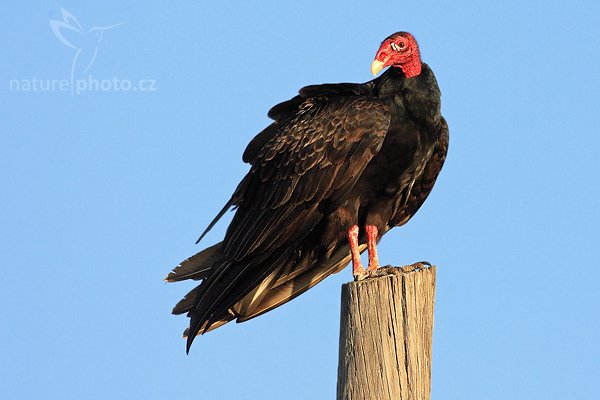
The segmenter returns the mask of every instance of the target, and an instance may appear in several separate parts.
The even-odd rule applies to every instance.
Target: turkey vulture
[[[432,70],[421,60],[417,43],[411,34],[398,31],[383,41],[370,68],[375,77],[382,68],[391,67],[379,77],[363,84],[348,83],[313,85],[302,88],[296,96],[271,108],[268,115],[274,121],[249,142],[242,159],[252,167],[239,184],[231,198],[200,237],[199,241],[230,208],[236,211],[222,242],[207,248],[181,263],[165,279],[169,282],[191,279],[203,281],[173,308],[173,314],[187,313],[191,322],[185,333],[188,351],[195,337],[233,320],[243,322],[276,308],[294,298],[352,262],[355,279],[366,276],[359,254],[368,248],[368,271],[378,268],[376,242],[391,228],[405,224],[417,211],[430,193],[445,160],[448,144],[448,127],[440,112],[440,92]]]

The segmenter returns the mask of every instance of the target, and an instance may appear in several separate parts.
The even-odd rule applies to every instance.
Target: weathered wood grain
[[[337,400],[383,400],[390,399],[413,400],[430,400],[432,340],[436,268],[422,263],[417,264],[401,268],[389,267],[380,268],[372,276],[360,281],[347,283],[342,286],[342,300],[337,395]]]

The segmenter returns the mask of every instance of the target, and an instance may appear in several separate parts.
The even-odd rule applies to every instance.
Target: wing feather
[[[298,214],[289,211],[298,208],[303,209],[317,203],[327,200],[332,191],[349,188],[358,178],[372,157],[379,151],[388,128],[390,115],[387,107],[378,98],[345,96],[333,100],[320,98],[309,99],[300,107],[297,116],[281,127],[280,131],[268,140],[261,149],[248,176],[248,190],[240,194],[239,207],[230,225],[223,243],[224,254],[239,260],[250,255],[255,251],[268,251],[271,246],[266,241],[279,243],[276,237],[287,234],[286,229]],[[307,234],[313,227],[305,225],[304,230]],[[264,210],[274,210],[272,214]]]
[[[255,141],[252,149],[244,156],[252,161],[251,170],[238,187],[231,203],[236,205],[237,209],[220,248],[225,261],[206,277],[197,291],[188,296],[197,295],[192,308],[187,299],[176,310],[188,310],[191,317],[188,346],[197,333],[209,330],[212,323],[220,321],[232,307],[278,268],[289,263],[295,244],[305,238],[324,217],[318,206],[334,196],[339,198],[354,185],[372,158],[381,148],[390,123],[390,113],[387,106],[377,98],[364,96],[311,97],[299,105],[294,115],[271,126],[268,136]]]

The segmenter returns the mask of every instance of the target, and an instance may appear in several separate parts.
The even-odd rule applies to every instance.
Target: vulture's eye
[[[398,51],[403,51],[405,48],[405,43],[403,42],[398,43],[392,42],[391,44],[391,48],[395,51],[400,52]]]

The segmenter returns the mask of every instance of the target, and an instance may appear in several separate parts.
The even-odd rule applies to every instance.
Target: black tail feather
[[[218,214],[211,222],[208,226],[203,232],[200,236],[194,244],[198,244],[204,237],[214,226],[220,219],[229,209],[233,204],[234,202],[234,198],[232,195],[232,197],[225,205]]]
[[[207,248],[182,262],[169,273],[165,279],[166,282],[175,282],[190,279],[198,280],[206,278],[210,273],[212,266],[220,264],[223,259],[221,252],[221,243],[216,244]]]

